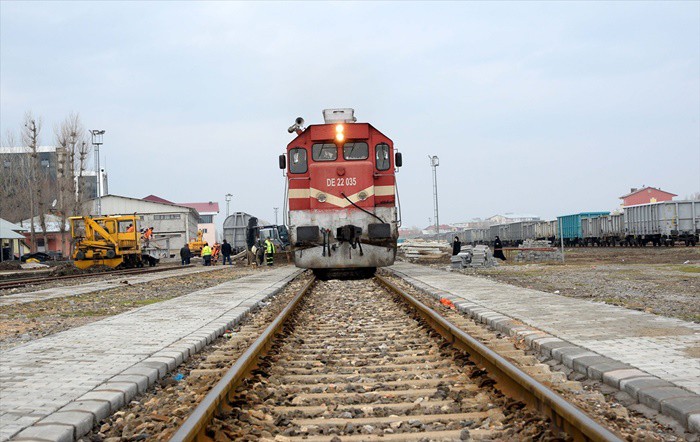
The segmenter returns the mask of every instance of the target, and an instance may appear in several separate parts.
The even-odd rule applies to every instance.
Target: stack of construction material
[[[406,258],[410,260],[426,259],[429,260],[437,260],[445,257],[449,255],[449,246],[442,242],[417,240],[411,240],[400,244],[399,246],[400,250],[404,253]]]
[[[465,246],[457,256],[453,256],[451,260],[452,268],[482,268],[494,266],[496,263],[490,250],[487,245],[477,245],[475,246]]]
[[[526,240],[523,244],[519,245],[519,249],[514,259],[517,262],[536,262],[557,261],[561,261],[562,257],[561,253],[558,249],[551,247],[551,242],[544,240]]]
[[[489,267],[493,266],[495,262],[492,254],[488,246],[484,245],[476,245],[472,252],[472,257],[470,265],[472,267]]]

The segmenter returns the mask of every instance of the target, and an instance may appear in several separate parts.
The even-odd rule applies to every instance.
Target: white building
[[[208,202],[202,202],[180,203],[178,204],[197,210],[200,216],[200,220],[197,228],[203,232],[203,240],[207,242],[210,246],[217,242],[216,226],[214,218],[219,212],[219,203],[210,201]]]

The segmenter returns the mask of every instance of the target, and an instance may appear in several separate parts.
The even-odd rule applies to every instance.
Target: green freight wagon
[[[583,234],[582,230],[581,219],[585,217],[595,217],[611,214],[607,211],[605,212],[582,212],[577,214],[558,216],[557,219],[557,240],[561,240],[563,238],[565,245],[583,245]]]

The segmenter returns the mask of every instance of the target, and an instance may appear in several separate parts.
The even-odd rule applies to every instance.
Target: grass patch
[[[685,273],[700,273],[700,266],[690,265],[677,265],[675,266],[671,266],[672,269]]]

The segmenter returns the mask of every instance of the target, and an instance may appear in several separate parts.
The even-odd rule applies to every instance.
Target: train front
[[[356,123],[353,109],[331,109],[323,111],[325,123],[303,128],[304,121],[299,117],[289,131],[298,135],[287,147],[287,154],[280,156],[280,167],[287,170],[287,218],[291,247],[295,264],[300,268],[321,269],[375,268],[392,265],[395,258],[399,224],[397,207],[395,169],[401,166],[401,154],[395,154],[392,141],[368,123]]]

